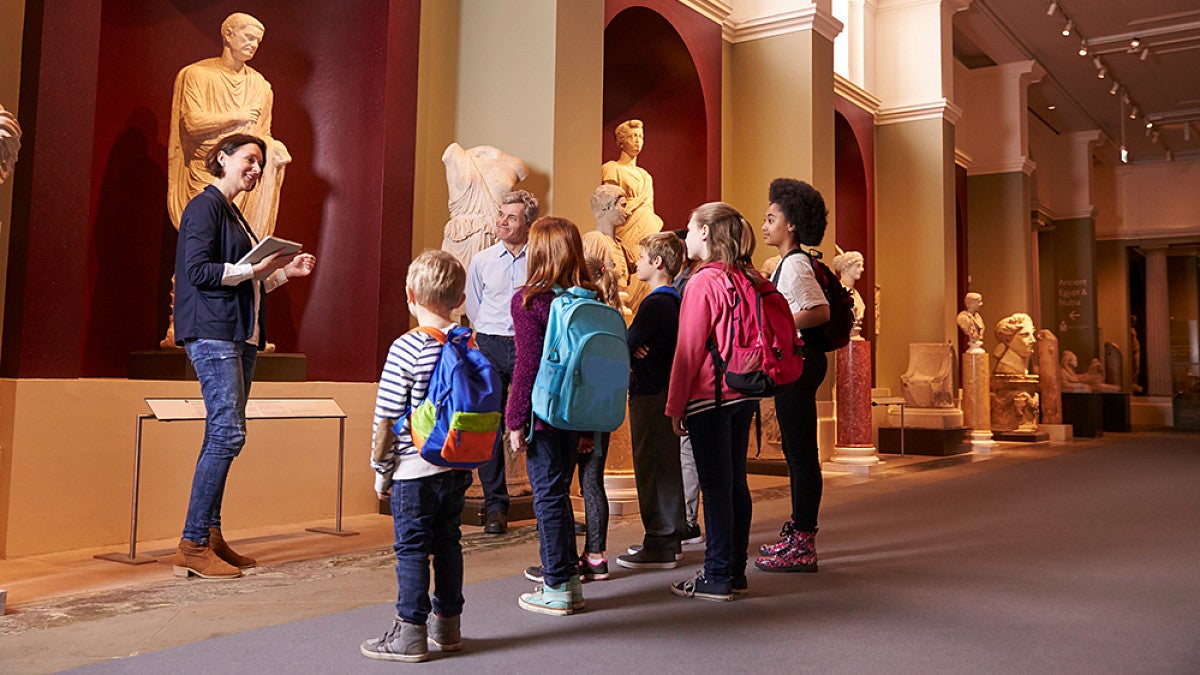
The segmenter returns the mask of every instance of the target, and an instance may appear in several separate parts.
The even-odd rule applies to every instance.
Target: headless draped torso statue
[[[494,227],[502,197],[527,176],[527,168],[523,161],[491,146],[477,146],[466,150],[457,143],[451,143],[443,153],[442,160],[445,167],[449,198],[448,205],[450,217],[444,228],[442,249],[451,253],[468,269],[472,256],[496,243]]]

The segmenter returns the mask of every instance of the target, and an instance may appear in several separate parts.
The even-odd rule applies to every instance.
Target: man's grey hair
[[[524,190],[516,190],[508,192],[504,195],[501,201],[501,205],[522,203],[525,206],[524,213],[526,220],[526,225],[531,224],[538,218],[540,211],[540,206],[538,200],[531,194]]]

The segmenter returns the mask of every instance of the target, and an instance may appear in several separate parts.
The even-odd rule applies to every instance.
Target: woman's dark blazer
[[[209,185],[188,203],[181,216],[176,255],[175,276],[174,321],[176,344],[181,345],[188,339],[212,339],[244,342],[250,338],[254,328],[254,285],[262,282],[251,280],[232,286],[221,286],[225,262],[235,263],[251,250],[253,243],[239,211],[229,203],[215,186]],[[265,327],[260,302],[259,321],[259,347],[265,343]]]

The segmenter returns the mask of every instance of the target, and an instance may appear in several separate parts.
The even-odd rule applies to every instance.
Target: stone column
[[[990,402],[990,372],[988,355],[979,345],[968,349],[962,356],[962,400],[961,404],[964,415],[964,422],[971,430],[971,440],[973,451],[983,453],[990,453],[996,443],[992,440]]]
[[[1146,282],[1145,286],[1146,300],[1146,343],[1143,347],[1146,356],[1148,396],[1171,396],[1173,387],[1171,368],[1169,325],[1169,296],[1166,247],[1142,247],[1146,262]]]
[[[851,340],[845,347],[836,351],[837,366],[836,373],[836,420],[837,438],[834,455],[826,465],[827,469],[838,471],[865,471],[881,462],[872,443],[871,406],[871,356],[870,343],[860,338]]]

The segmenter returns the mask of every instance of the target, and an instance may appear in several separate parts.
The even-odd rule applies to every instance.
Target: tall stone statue
[[[969,349],[982,349],[982,346],[985,324],[979,310],[983,305],[982,294],[971,292],[964,295],[964,303],[965,309],[958,314],[956,320],[958,327],[967,339]]]
[[[993,355],[997,361],[993,372],[999,373],[1025,375],[1029,373],[1029,363],[1035,343],[1034,327],[1031,316],[1023,313],[1016,313],[1000,321],[995,328],[995,336],[999,343]]]
[[[644,132],[643,123],[639,120],[629,120],[619,125],[615,131],[616,141],[621,153],[618,160],[605,162],[601,167],[602,183],[615,185],[622,189],[627,200],[626,207],[627,219],[617,230],[617,236],[636,261],[639,255],[638,241],[663,229],[662,219],[654,212],[654,193],[653,180],[648,172],[637,165],[637,157],[643,148]]]
[[[865,304],[859,293],[855,288],[855,284],[862,276],[865,265],[865,259],[861,252],[855,251],[848,251],[835,256],[832,262],[834,272],[839,275],[841,284],[851,291],[854,304],[853,308],[855,321],[851,334],[853,339],[861,339],[861,327],[865,313]]]
[[[444,228],[442,249],[452,253],[467,269],[473,256],[496,242],[494,227],[502,197],[527,176],[527,168],[523,161],[494,147],[483,145],[465,149],[456,142],[450,144],[443,153],[442,160],[445,167],[449,198],[448,205],[450,217]]]
[[[1140,393],[1144,390],[1139,383],[1140,369],[1141,347],[1137,332],[1137,315],[1131,315],[1129,332],[1130,336],[1130,365],[1131,391],[1135,393]]]
[[[593,256],[602,261],[607,268],[614,271],[626,310],[631,316],[650,289],[636,277],[636,259],[631,260],[627,249],[616,233],[627,220],[625,209],[627,201],[623,191],[615,185],[605,184],[596,188],[590,202],[597,229],[582,234],[582,242],[585,255]]]
[[[21,144],[22,130],[15,116],[0,105],[0,184],[4,183],[12,175],[17,157]]]
[[[178,228],[180,215],[188,202],[213,180],[204,167],[204,157],[219,139],[232,133],[246,133],[261,137],[268,145],[261,178],[255,190],[242,193],[237,204],[257,237],[273,233],[285,167],[292,160],[284,144],[271,136],[273,93],[269,81],[247,64],[254,56],[264,35],[264,25],[249,14],[233,13],[221,25],[222,51],[219,56],[199,61],[180,69],[174,84],[168,154],[168,208],[173,224]]]
[[[268,146],[261,175],[255,190],[243,192],[234,200],[256,237],[261,238],[274,231],[285,167],[292,159],[285,146],[271,135],[273,92],[270,84],[259,72],[247,65],[256,53],[265,32],[263,24],[249,14],[235,13],[228,16],[221,25],[222,52],[219,56],[198,61],[181,69],[174,82],[168,145],[168,211],[173,224],[178,230],[182,213],[189,201],[210,184],[213,178],[204,167],[205,157],[221,138],[233,133],[247,133],[263,139]],[[168,321],[167,335],[159,345],[165,349],[176,349],[172,321]]]

